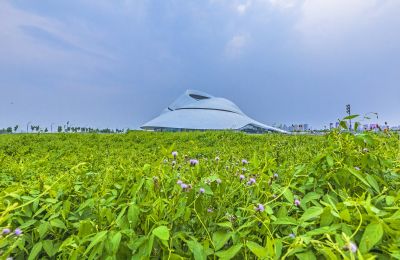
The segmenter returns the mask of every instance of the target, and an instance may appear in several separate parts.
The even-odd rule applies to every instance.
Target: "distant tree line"
[[[57,128],[57,133],[123,133],[127,131],[129,131],[129,129],[125,130],[126,129],[114,129],[106,128],[102,129],[89,127],[77,127],[69,126],[69,122],[68,121],[67,125],[61,126],[60,124]],[[48,133],[49,129],[46,127],[41,127],[38,125],[31,125],[28,129],[28,124],[27,127],[26,131],[32,133]],[[9,127],[0,129],[0,134],[8,134],[17,133],[19,128],[19,124],[13,127]],[[49,132],[52,132],[52,128],[51,126],[51,131]]]

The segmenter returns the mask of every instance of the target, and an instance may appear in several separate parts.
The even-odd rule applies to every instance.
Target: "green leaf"
[[[42,223],[41,223],[37,229],[37,230],[39,234],[40,238],[43,238],[47,233],[51,226],[50,225],[48,222],[44,222]]]
[[[336,226],[337,227],[329,226],[325,226],[320,228],[314,229],[306,233],[308,237],[309,236],[310,237],[318,235],[331,234],[335,234],[336,230],[340,227]]]
[[[318,217],[323,213],[323,209],[322,208],[317,206],[313,206],[313,207],[308,208],[303,214],[300,219],[302,221],[307,221],[313,218],[317,218]]]
[[[307,251],[305,252],[296,254],[296,257],[300,260],[315,260],[316,258],[316,257],[312,251]]]
[[[294,201],[294,196],[290,189],[288,187],[284,192],[283,194],[286,199],[291,203],[295,202]]]
[[[207,256],[205,251],[202,245],[198,242],[194,240],[191,240],[187,242],[187,244],[190,250],[193,254],[195,260],[206,260],[207,258]]]
[[[41,242],[37,242],[33,247],[28,258],[28,260],[31,260],[36,259],[36,258],[42,249],[42,242],[40,241]]]
[[[374,190],[378,193],[380,192],[379,184],[378,183],[372,175],[367,175],[366,178],[367,181]]]
[[[334,217],[331,213],[331,209],[329,207],[325,207],[323,212],[320,216],[320,226],[327,226],[331,224],[334,219]]]
[[[150,164],[146,164],[142,167],[144,168],[142,169],[145,174],[149,174],[149,173],[151,169],[151,165]]]
[[[273,224],[280,225],[296,225],[298,224],[296,220],[297,219],[295,219],[291,217],[282,217],[278,218],[274,223],[273,221]]]
[[[327,259],[334,260],[338,259],[336,255],[332,252],[332,249],[327,247],[323,247],[319,248],[317,246],[317,250],[326,257],[324,258]]]
[[[268,250],[265,248],[254,242],[250,241],[249,240],[246,244],[247,248],[249,248],[251,252],[259,258],[262,259],[267,257],[268,255]]]
[[[155,236],[162,240],[169,240],[169,236],[170,236],[168,228],[165,226],[160,226],[156,228],[155,228],[152,232]]]
[[[321,196],[322,195],[315,192],[310,192],[308,193],[302,198],[301,203],[304,205],[310,201],[314,200],[318,200]]]
[[[383,230],[383,225],[380,223],[370,223],[366,228],[361,239],[359,246],[361,253],[366,253],[370,251],[381,239],[383,235],[384,231]]]
[[[112,253],[115,255],[117,252],[120,244],[121,238],[122,236],[120,232],[118,232],[114,234],[111,240],[111,245]]]
[[[95,245],[96,245],[101,242],[105,240],[106,236],[108,231],[102,231],[98,233],[92,238],[90,245],[89,245],[84,253],[85,256]]]
[[[132,228],[135,228],[138,223],[140,211],[139,207],[136,205],[131,205],[128,210],[127,217],[130,224]]]
[[[230,232],[222,231],[218,231],[213,234],[212,238],[215,249],[215,250],[219,250],[220,249],[227,243],[231,236],[231,234]]]
[[[329,167],[332,167],[334,164],[333,158],[329,155],[327,155],[326,158],[327,164],[328,162]]]
[[[348,127],[346,121],[340,121],[339,126],[340,124],[340,128],[341,127],[344,129],[348,129]]]
[[[62,220],[61,220],[57,218],[55,219],[50,220],[50,224],[51,226],[63,229],[67,229],[67,228]]]
[[[90,221],[91,220],[82,220],[84,221],[80,221],[79,226],[78,235],[80,238],[84,238],[86,236],[90,235],[95,232],[93,225]]]
[[[24,222],[21,226],[20,224],[20,229],[26,229],[26,228],[31,226],[37,222],[36,220],[31,220]]]
[[[226,250],[217,252],[215,255],[219,257],[220,259],[225,260],[231,259],[241,250],[242,246],[242,244],[237,244],[233,246]]]
[[[232,224],[231,222],[223,222],[221,223],[217,223],[218,226],[228,228],[233,229]]]
[[[359,115],[357,114],[353,114],[355,115],[350,115],[343,118],[345,120],[349,120],[359,117]]]
[[[43,244],[43,248],[47,254],[51,257],[55,255],[57,252],[57,248],[53,245],[53,241],[51,240],[44,240],[42,244]]]
[[[368,187],[371,187],[369,183],[363,178],[359,172],[354,169],[350,168],[347,168],[350,173],[357,178]]]
[[[360,123],[359,122],[355,122],[354,126],[354,130],[357,131],[360,125]]]
[[[351,221],[351,217],[348,209],[347,208],[343,210],[339,213],[340,218],[346,221],[346,222],[350,222]]]

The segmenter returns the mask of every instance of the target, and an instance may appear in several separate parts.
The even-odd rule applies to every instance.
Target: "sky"
[[[84,126],[135,129],[156,116],[187,89],[194,89],[231,100],[245,113],[258,121],[269,124],[284,124],[307,123],[318,129],[345,116],[345,104],[351,104],[353,114],[378,113],[380,118],[362,122],[370,123],[387,121],[390,125],[400,125],[400,0],[394,0],[142,0],[30,0],[0,0],[0,128],[17,125],[24,130],[28,123],[45,127],[60,125]]]

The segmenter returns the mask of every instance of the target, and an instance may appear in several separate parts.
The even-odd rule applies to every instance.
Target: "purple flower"
[[[177,151],[173,151],[172,154],[173,157],[176,158],[178,154],[178,152]]]
[[[9,234],[11,231],[9,228],[5,228],[2,230],[2,234],[5,235]]]
[[[345,250],[348,250],[352,252],[352,253],[356,253],[358,249],[357,245],[355,243],[351,242],[350,242],[342,248]]]
[[[183,184],[183,181],[182,180],[178,180],[177,183],[179,185]]]
[[[184,183],[181,183],[180,185],[182,189],[187,189],[188,187],[188,185]]]
[[[356,253],[356,252],[358,248],[356,244],[352,242],[350,242],[348,246],[348,247],[351,252]]]
[[[243,161],[241,161],[243,165],[249,164],[248,163],[248,161],[244,159],[241,160]]]
[[[197,159],[190,159],[190,165],[193,166],[197,165],[199,163]]]
[[[241,181],[245,179],[245,177],[242,173],[239,177]]]
[[[205,189],[204,188],[200,188],[199,191],[199,193],[203,194],[205,191]]]
[[[263,212],[265,209],[263,204],[258,204],[258,205],[255,209],[256,211]]]
[[[217,178],[219,179],[216,179],[216,183],[219,184],[223,183],[222,182],[221,179]]]
[[[290,238],[294,239],[295,238],[295,234],[292,233],[288,235]]]
[[[246,183],[249,185],[255,184],[256,182],[257,181],[253,178],[250,178],[248,182]]]
[[[20,228],[16,228],[14,231],[15,235],[19,236],[22,235],[23,232],[22,231]]]
[[[274,173],[273,177],[276,179],[280,176],[276,173]]]
[[[207,211],[208,213],[212,213],[213,211],[213,209],[212,208],[208,208]]]
[[[296,199],[295,198],[294,205],[297,207],[299,207],[301,203],[300,200]]]

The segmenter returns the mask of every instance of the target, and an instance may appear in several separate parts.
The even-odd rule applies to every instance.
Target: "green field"
[[[399,135],[394,133],[356,135],[334,132],[324,136],[254,135],[226,132],[159,133],[132,132],[125,134],[54,134],[0,135],[0,247],[0,259],[11,257],[15,259],[87,259],[283,259],[370,259],[374,257],[381,259],[400,259],[400,146]],[[178,154],[175,160],[172,154],[175,150]]]

